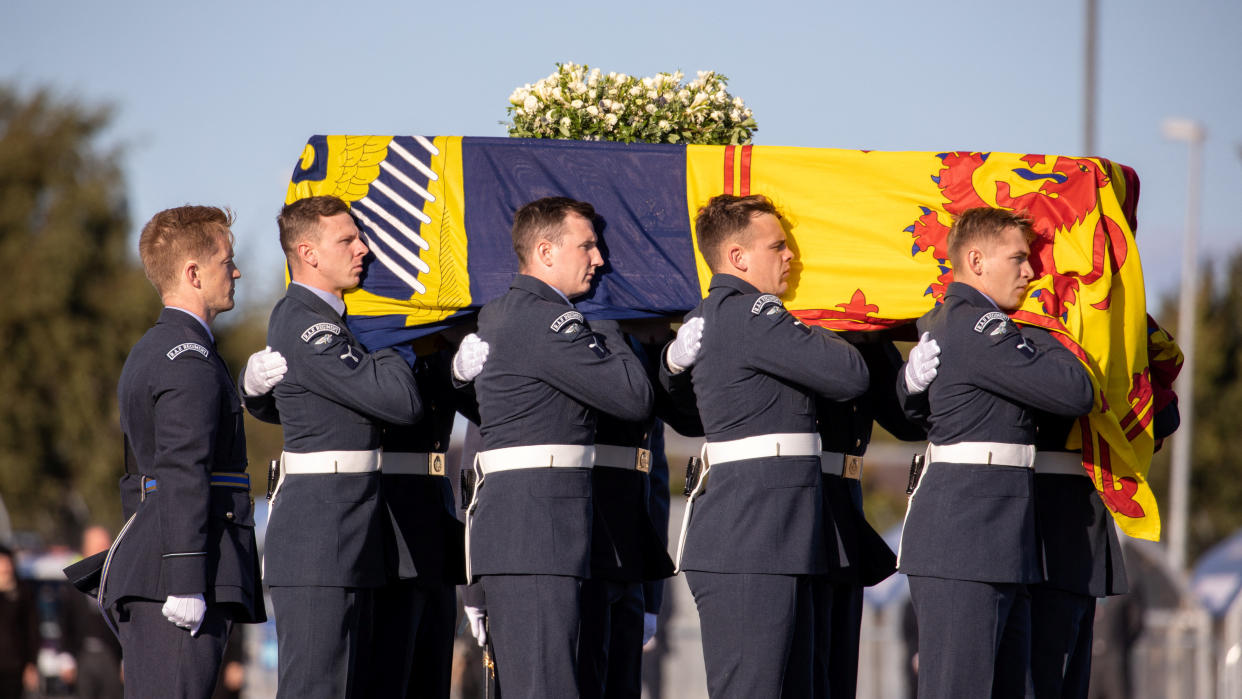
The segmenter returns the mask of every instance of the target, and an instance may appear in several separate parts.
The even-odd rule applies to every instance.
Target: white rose
[[[719,111],[711,111],[711,118],[714,120],[719,121],[723,119],[723,113]]]
[[[600,106],[605,110],[609,109],[612,103],[612,100],[605,98],[600,102]]]
[[[718,104],[722,104],[727,101],[727,97],[724,91],[717,91],[712,95],[712,100]]]
[[[646,97],[652,101],[658,97],[658,93],[654,90],[650,90],[646,92]]]
[[[560,121],[561,126],[568,127],[572,124],[570,117],[563,117]]]
[[[593,116],[598,116],[600,110],[596,105],[591,105],[586,108],[587,113]]]
[[[730,113],[730,118],[735,121],[742,121],[742,116],[740,110],[734,108]]]
[[[657,125],[659,129],[665,131],[669,130],[670,124],[667,120],[660,120]]]
[[[532,111],[538,108],[538,99],[533,95],[527,95],[522,103],[524,108],[528,111]]]
[[[578,99],[574,99],[571,103],[571,105],[574,109],[578,109],[582,108],[583,104],[582,100]]]
[[[635,85],[630,88],[629,92],[630,96],[634,96],[636,97],[642,94],[643,90],[641,86]]]
[[[649,103],[645,107],[646,112],[650,114],[654,114],[657,110],[655,105]]]
[[[618,101],[614,101],[611,105],[611,111],[616,112],[620,112],[624,111],[625,107],[625,103]]]
[[[619,91],[616,87],[608,89],[607,93],[608,95],[613,97],[618,96],[619,92]]]
[[[707,94],[700,92],[694,96],[692,106],[698,106],[702,104],[708,100]]]
[[[545,120],[552,122],[555,118],[555,110],[548,110],[544,116]]]
[[[678,99],[684,102],[690,101],[691,97],[691,93],[686,89],[681,89],[677,94]]]
[[[641,82],[643,87],[647,89],[651,89],[655,83],[651,77],[644,77]]]
[[[555,86],[557,87],[552,88],[550,95],[553,100],[558,101],[563,101],[563,94],[562,90],[560,86]]]
[[[734,107],[740,109],[744,107],[744,101],[740,98],[735,98],[732,103]]]
[[[598,99],[599,93],[598,89],[591,89],[588,93],[588,99],[593,101]]]
[[[604,120],[606,124],[610,127],[614,126],[618,121],[618,115],[609,113],[605,116]]]

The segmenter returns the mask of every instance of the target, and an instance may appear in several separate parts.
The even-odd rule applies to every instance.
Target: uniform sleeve
[[[1090,412],[1093,405],[1094,391],[1088,371],[1077,358],[1041,328],[1028,327],[1020,331],[1014,323],[1006,321],[1003,332],[993,336],[989,331],[995,324],[984,327],[982,332],[969,329],[962,334],[971,333],[972,343],[953,345],[975,355],[969,359],[973,383],[982,388],[1034,409],[1065,417],[1077,417]]]
[[[595,409],[624,421],[635,422],[646,421],[652,415],[653,393],[644,368],[613,324],[602,324],[604,332],[597,332],[580,323],[567,323],[555,331],[550,328],[544,331],[547,340],[538,346],[536,360],[541,366],[541,377],[550,385],[569,396]]]
[[[908,418],[893,388],[894,381],[903,377],[900,371],[904,369],[900,353],[888,339],[877,342],[864,344],[859,347],[870,374],[869,393],[874,407],[875,421],[896,438],[903,441],[917,441],[925,439],[927,435],[926,428]]]
[[[867,391],[869,373],[861,355],[853,346],[832,332],[804,325],[778,304],[772,304],[746,317],[746,348],[749,362],[755,369],[806,388],[830,400],[841,401],[853,399]]]
[[[272,424],[280,424],[280,417],[273,390],[254,396],[247,395],[244,389],[244,370],[238,377],[236,385],[238,393],[241,397],[245,408],[252,416],[261,421]]]
[[[305,341],[294,342],[290,364],[290,374],[296,373],[296,381],[310,391],[377,420],[395,425],[412,425],[422,418],[422,406],[411,367],[396,350],[386,349],[368,353],[351,345],[344,336],[326,331]]]
[[[893,386],[897,401],[906,417],[909,421],[926,429],[929,425],[930,410],[929,391],[925,390],[911,395],[906,385],[905,378],[906,363],[902,363],[898,369]]]
[[[161,359],[169,365],[158,373],[160,384],[153,395],[154,440],[155,446],[153,473],[145,474],[156,480],[158,489],[153,498],[160,531],[161,574],[169,594],[186,595],[205,592],[207,559],[206,549],[210,493],[210,477],[220,419],[221,403],[225,398],[216,379],[214,365],[207,359],[188,351],[171,360]]]

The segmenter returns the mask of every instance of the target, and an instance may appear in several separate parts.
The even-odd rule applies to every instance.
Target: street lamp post
[[[1168,549],[1168,563],[1175,570],[1185,572],[1190,464],[1190,452],[1193,441],[1194,372],[1197,283],[1197,245],[1202,147],[1207,132],[1199,122],[1182,118],[1170,118],[1162,121],[1162,132],[1165,138],[1188,143],[1189,152],[1188,192],[1185,231],[1183,241],[1181,283],[1179,304],[1178,341],[1184,357],[1182,369],[1175,384],[1181,421],[1178,433],[1173,436],[1170,482],[1170,507]]]

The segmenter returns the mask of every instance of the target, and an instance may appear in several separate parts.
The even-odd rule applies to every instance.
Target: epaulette
[[[209,350],[204,346],[195,342],[184,342],[170,349],[166,354],[168,360],[173,360],[188,351],[198,352],[205,358],[209,357]]]

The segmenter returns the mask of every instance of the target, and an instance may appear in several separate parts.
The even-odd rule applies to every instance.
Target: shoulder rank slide
[[[204,357],[209,357],[209,350],[204,346],[198,343],[192,342],[187,342],[178,345],[169,350],[166,355],[169,360],[173,360],[185,352],[190,351],[199,353]]]

